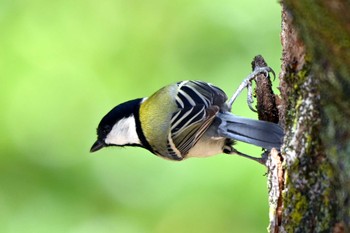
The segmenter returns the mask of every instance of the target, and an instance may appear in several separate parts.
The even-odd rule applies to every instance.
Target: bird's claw
[[[236,99],[240,94],[243,90],[243,89],[247,88],[248,90],[247,102],[249,107],[252,111],[256,112],[256,111],[252,105],[254,103],[253,94],[252,84],[252,80],[254,80],[258,74],[263,73],[264,73],[265,77],[269,79],[269,75],[270,71],[273,75],[275,80],[275,73],[272,68],[271,68],[267,66],[264,67],[255,67],[254,71],[250,74],[243,80],[241,84],[228,102],[229,109],[233,108],[232,107],[232,105]]]
[[[248,91],[247,98],[247,103],[249,107],[253,112],[257,112],[255,108],[254,108],[252,104],[254,103],[253,93],[252,84],[251,82],[250,82],[247,87]]]
[[[276,76],[274,70],[270,67],[267,66],[263,67],[255,67],[253,72],[247,77],[249,77],[253,76],[252,79],[256,78],[254,77],[261,73],[264,73],[266,78],[269,78],[269,73],[271,72],[273,74],[274,78],[274,81]]]

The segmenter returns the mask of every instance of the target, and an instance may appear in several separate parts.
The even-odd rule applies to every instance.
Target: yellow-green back
[[[178,89],[177,84],[173,84],[164,87],[145,100],[141,105],[140,110],[140,120],[142,129],[145,136],[152,147],[160,153],[162,154],[167,152],[162,150],[167,147],[167,140],[170,128],[169,127],[172,114],[178,109],[175,101],[175,97],[177,93]]]

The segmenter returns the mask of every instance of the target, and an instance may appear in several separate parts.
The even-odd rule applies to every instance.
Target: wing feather
[[[188,109],[183,109],[179,110],[179,112],[175,114],[179,120],[174,122],[177,126],[171,130],[171,138],[178,151],[180,151],[182,155],[186,155],[193,146],[195,145],[211,124],[219,110],[218,106],[211,106],[207,108],[203,105],[198,105]],[[186,115],[186,118],[180,118],[179,115]]]
[[[184,81],[178,83],[178,92],[175,99],[178,109],[173,115],[171,119],[171,124],[170,135],[171,145],[175,146],[175,149],[181,153],[181,156],[185,156],[189,151],[198,141],[206,131],[213,121],[222,106],[223,106],[227,99],[226,94],[220,89],[207,83],[198,81]]]

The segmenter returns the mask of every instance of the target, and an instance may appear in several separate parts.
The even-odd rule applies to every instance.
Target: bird
[[[221,154],[236,154],[251,159],[263,164],[265,160],[237,151],[234,147],[236,141],[247,143],[269,150],[273,148],[280,148],[282,143],[284,134],[283,130],[279,125],[274,123],[237,116],[231,112],[232,104],[237,96],[237,92],[229,101],[225,92],[218,87],[206,82],[200,81],[187,80],[168,85],[160,89],[149,97],[134,99],[117,105],[104,116],[97,127],[97,140],[91,147],[90,152],[95,152],[103,148],[113,146],[117,147],[132,146],[141,147],[160,157],[170,160],[179,161],[193,157],[201,158]]]

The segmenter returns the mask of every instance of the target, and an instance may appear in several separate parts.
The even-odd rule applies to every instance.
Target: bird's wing
[[[199,81],[185,81],[177,83],[178,87],[178,92],[176,98],[176,103],[179,108],[185,108],[202,104],[208,107],[212,105],[215,105],[220,107],[226,102],[227,98],[226,94],[220,89],[208,83],[203,82]]]
[[[193,146],[195,145],[211,124],[219,110],[218,106],[211,106],[207,108],[203,105],[199,105],[189,108],[185,108],[180,110],[173,115],[171,122],[172,127],[170,132],[172,141],[177,149],[182,155],[186,155]]]
[[[178,83],[178,92],[175,99],[179,110],[174,113],[171,119],[171,125],[170,136],[175,147],[182,155],[186,155],[189,151],[198,141],[206,131],[213,121],[220,108],[225,102],[227,98],[224,92],[218,88],[207,83],[195,81],[186,81]]]

